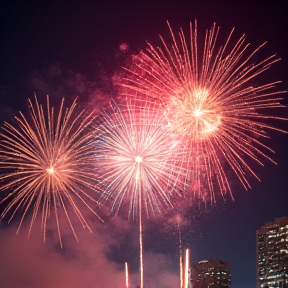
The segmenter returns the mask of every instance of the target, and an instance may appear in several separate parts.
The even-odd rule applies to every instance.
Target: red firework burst
[[[205,42],[199,44],[197,33],[197,21],[194,25],[190,24],[190,34],[189,41],[181,28],[177,38],[169,25],[172,38],[172,45],[168,44],[161,36],[162,48],[148,44],[147,50],[134,57],[132,66],[128,69],[127,82],[121,85],[128,88],[128,95],[132,89],[162,101],[166,107],[165,113],[170,126],[170,130],[180,136],[183,144],[189,148],[190,157],[189,166],[193,182],[206,186],[211,193],[212,200],[215,200],[216,184],[222,196],[228,192],[232,196],[229,178],[227,174],[228,169],[234,173],[246,189],[250,188],[249,178],[250,174],[259,179],[250,163],[255,162],[263,166],[263,159],[273,161],[268,154],[274,151],[264,144],[263,139],[268,138],[267,131],[272,129],[282,131],[267,123],[267,119],[284,119],[267,114],[267,109],[283,107],[281,103],[283,91],[274,90],[279,81],[256,85],[254,79],[280,60],[277,56],[273,55],[259,62],[255,61],[255,55],[264,44],[260,46],[251,53],[247,55],[248,46],[243,35],[233,45],[232,36],[234,28],[223,45],[218,45],[218,38],[219,28],[214,24],[211,29],[206,31]],[[202,189],[197,188],[201,197]]]

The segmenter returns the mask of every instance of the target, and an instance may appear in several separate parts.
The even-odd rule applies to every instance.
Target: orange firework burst
[[[161,36],[163,48],[156,47],[148,43],[147,50],[134,57],[132,67],[128,69],[127,83],[122,86],[161,100],[166,106],[166,114],[171,130],[181,136],[183,142],[191,148],[191,160],[189,164],[194,183],[203,182],[204,176],[213,200],[215,202],[215,184],[217,184],[222,195],[228,192],[232,195],[226,171],[228,167],[238,178],[246,189],[250,188],[248,176],[253,175],[258,179],[249,162],[253,161],[263,165],[261,158],[273,161],[266,153],[274,152],[262,142],[261,139],[267,138],[267,130],[272,129],[282,131],[266,123],[266,119],[282,119],[282,118],[264,114],[267,109],[282,107],[280,95],[285,91],[275,91],[274,87],[280,82],[271,82],[258,86],[254,79],[280,60],[274,54],[263,61],[255,62],[253,58],[263,44],[247,56],[246,51],[248,47],[243,36],[233,44],[232,39],[233,29],[223,46],[218,46],[217,40],[219,29],[215,24],[206,33],[203,51],[197,40],[197,21],[194,25],[190,24],[190,37],[188,42],[181,28],[177,39],[169,25],[173,43],[169,46]]]
[[[60,243],[62,248],[60,224],[62,216],[66,218],[77,240],[77,236],[71,218],[71,211],[83,226],[91,230],[83,216],[78,204],[83,205],[98,217],[87,201],[95,202],[88,192],[95,192],[95,186],[93,182],[94,176],[93,156],[95,152],[89,126],[94,118],[93,113],[85,116],[83,111],[75,115],[76,99],[69,109],[65,109],[63,99],[57,116],[55,115],[54,108],[50,108],[49,97],[47,97],[47,108],[46,112],[35,96],[35,105],[29,100],[31,122],[21,112],[19,117],[15,116],[16,126],[5,123],[0,134],[0,168],[2,173],[0,177],[1,185],[1,192],[9,191],[8,195],[2,199],[0,204],[11,199],[0,217],[9,216],[9,223],[19,210],[23,211],[17,232],[17,234],[25,218],[31,215],[31,219],[28,233],[29,235],[40,209],[42,222],[43,238],[45,242],[47,221],[53,215],[56,222]]]
[[[99,120],[99,126],[97,126],[97,162],[100,166],[97,170],[97,177],[100,181],[104,191],[99,201],[112,202],[112,209],[116,214],[121,208],[129,210],[129,215],[135,218],[138,213],[139,205],[140,200],[147,213],[159,214],[163,208],[167,208],[171,204],[169,198],[173,191],[178,191],[185,186],[186,172],[182,167],[184,160],[184,156],[179,149],[177,142],[169,136],[161,106],[146,99],[128,98],[126,104],[121,105],[114,102],[110,103],[110,110],[104,110]]]

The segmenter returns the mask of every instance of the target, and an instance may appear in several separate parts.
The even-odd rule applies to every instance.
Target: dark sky
[[[265,57],[275,53],[283,59],[264,74],[261,81],[283,80],[278,89],[288,89],[288,43],[287,39],[288,15],[285,1],[204,1],[136,1],[68,1],[0,0],[0,120],[10,120],[13,114],[26,109],[27,99],[35,92],[41,97],[48,93],[52,97],[64,96],[71,99],[78,94],[83,103],[90,101],[92,96],[96,95],[93,101],[98,107],[111,91],[109,79],[120,70],[125,58],[119,49],[120,43],[127,43],[132,54],[146,48],[146,41],[160,45],[159,35],[169,37],[166,19],[176,31],[181,27],[188,32],[190,21],[198,20],[199,33],[210,27],[214,21],[221,27],[221,38],[227,36],[231,29],[235,27],[235,35],[239,37],[243,34],[254,49],[264,42],[268,42],[258,56]],[[183,227],[183,245],[191,249],[191,257],[193,262],[209,258],[217,258],[232,262],[232,288],[256,288],[256,245],[255,232],[261,225],[278,217],[288,216],[288,137],[283,133],[271,132],[266,144],[277,152],[273,157],[277,165],[264,161],[265,167],[255,167],[261,181],[252,180],[252,190],[246,191],[237,183],[232,187],[235,200],[206,208],[200,212],[190,212],[194,215]],[[20,283],[24,287],[47,287],[60,288],[69,285],[69,288],[88,287],[118,287],[122,272],[120,263],[124,258],[121,252],[135,261],[137,252],[137,241],[132,245],[135,227],[126,228],[129,224],[114,220],[106,226],[119,236],[119,243],[101,226],[93,236],[83,236],[83,241],[73,245],[68,241],[67,248],[62,251],[50,244],[43,245],[37,235],[27,242],[25,233],[15,236],[13,223],[8,227],[1,222],[0,231],[0,288],[14,287]],[[175,287],[177,252],[176,232],[161,219],[154,228],[154,223],[147,223],[144,244],[146,239],[146,260],[150,268],[149,278],[153,283],[148,287]],[[126,239],[120,234],[120,225],[126,226],[123,233],[132,234]],[[287,117],[288,109],[284,108],[276,114]],[[277,123],[278,127],[288,130],[287,123]],[[106,273],[115,275],[114,284]],[[107,267],[105,274],[100,267]],[[284,103],[288,104],[287,94]],[[154,230],[159,230],[160,237]],[[108,242],[102,241],[108,237]]]

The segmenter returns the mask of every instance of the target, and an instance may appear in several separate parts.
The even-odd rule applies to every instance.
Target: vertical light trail
[[[189,287],[189,249],[186,249],[185,262],[185,268],[184,287],[187,288]]]
[[[179,241],[179,245],[180,261],[180,288],[183,288],[183,264],[182,247],[182,241],[180,225],[180,216],[178,219],[178,227]]]
[[[183,262],[182,252],[180,249],[180,288],[183,288],[183,264],[182,260]]]
[[[129,275],[128,264],[129,263],[125,262],[125,274],[126,288],[129,288]]]
[[[139,236],[140,256],[140,288],[142,288],[144,287],[143,282],[144,278],[143,257],[143,248],[142,229],[142,192],[140,178],[141,180],[141,170],[140,172],[141,167],[140,166],[142,161],[142,157],[138,155],[138,156],[135,157],[136,165],[137,165],[136,176],[136,189],[139,191],[137,192],[139,199]]]

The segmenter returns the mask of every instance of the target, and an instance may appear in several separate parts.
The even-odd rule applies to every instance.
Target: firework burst
[[[267,155],[274,152],[263,143],[262,139],[268,138],[267,131],[271,129],[281,131],[267,123],[266,119],[282,119],[267,114],[267,109],[283,107],[280,95],[285,91],[275,91],[275,86],[280,82],[270,82],[260,85],[254,79],[280,60],[274,54],[260,62],[253,60],[255,55],[264,44],[260,46],[247,56],[248,45],[243,36],[233,44],[232,37],[233,29],[223,46],[219,46],[217,41],[219,30],[215,23],[211,29],[206,31],[205,42],[199,44],[197,36],[197,21],[194,26],[190,23],[190,36],[188,42],[182,29],[176,37],[169,25],[172,38],[172,45],[168,45],[161,36],[163,48],[148,44],[147,50],[134,57],[132,66],[128,70],[125,87],[161,100],[166,106],[165,113],[170,126],[170,130],[182,138],[182,143],[190,148],[190,157],[189,167],[193,181],[200,194],[204,191],[199,185],[205,183],[207,190],[211,192],[211,200],[215,202],[215,184],[222,195],[229,193],[233,198],[226,170],[231,170],[246,189],[250,188],[249,179],[250,174],[259,179],[251,166],[252,161],[262,165],[265,158],[274,161]]]
[[[99,124],[96,129],[97,133],[97,138],[96,142],[97,150],[97,162],[100,166],[96,169],[97,173],[96,177],[99,181],[104,191],[99,201],[112,203],[111,210],[116,213],[127,208],[129,216],[134,219],[138,216],[139,202],[141,199],[148,217],[151,212],[155,215],[163,212],[162,209],[172,206],[169,198],[174,192],[178,193],[185,186],[186,172],[182,167],[185,160],[183,154],[179,149],[177,140],[173,139],[169,134],[166,126],[167,122],[163,116],[164,115],[160,105],[155,102],[148,99],[138,99],[135,97],[127,99],[127,103],[123,104],[116,104],[114,101],[110,102],[110,109],[104,109],[102,114],[99,118]]]
[[[29,98],[30,119],[27,119],[20,111],[20,116],[15,116],[16,125],[5,123],[2,128],[0,144],[1,193],[9,192],[0,203],[9,202],[0,218],[9,215],[9,223],[20,209],[22,214],[18,228],[17,234],[26,216],[31,218],[29,229],[29,235],[38,214],[41,213],[41,224],[44,242],[46,237],[46,227],[49,218],[53,217],[56,223],[61,247],[62,245],[60,224],[64,217],[68,222],[77,240],[77,236],[72,221],[72,215],[76,216],[84,228],[91,230],[82,213],[78,204],[86,207],[94,214],[99,217],[93,209],[91,204],[95,205],[95,201],[88,192],[96,193],[94,181],[94,167],[92,161],[95,151],[89,126],[94,118],[93,113],[85,115],[83,111],[75,115],[76,99],[70,108],[64,109],[64,98],[57,115],[52,106],[50,109],[49,98],[47,96],[47,111],[38,102],[35,95],[35,105]]]
[[[164,114],[161,108],[155,101],[150,101],[149,98],[140,98],[136,97],[127,99],[124,105],[118,105],[114,102],[110,102],[110,110],[104,110],[99,120],[99,124],[96,129],[97,162],[100,166],[96,169],[100,187],[104,190],[99,202],[112,202],[111,209],[113,213],[118,213],[121,209],[128,210],[128,215],[134,219],[137,217],[139,221],[140,274],[140,287],[144,288],[143,269],[142,211],[145,210],[147,216],[154,215],[159,215],[163,210],[172,205],[169,198],[175,193],[179,193],[180,189],[185,189],[186,171],[182,168],[185,159],[178,146],[178,142],[169,135],[168,130],[165,124]]]

